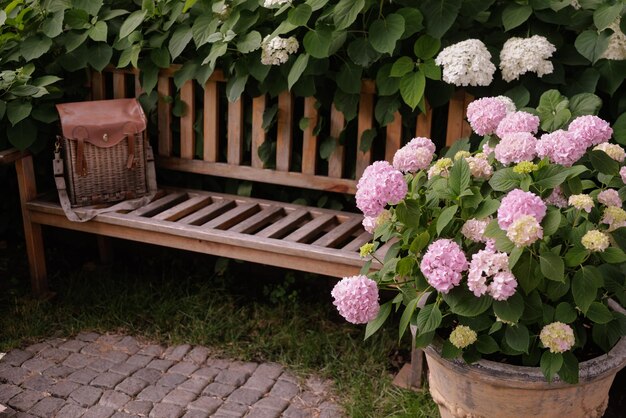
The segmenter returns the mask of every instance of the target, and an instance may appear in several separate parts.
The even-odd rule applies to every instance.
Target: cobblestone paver
[[[90,332],[79,334],[76,338],[68,340],[57,338],[12,351],[0,358],[0,418],[16,417],[91,417],[96,418],[149,417],[231,417],[271,418],[290,417],[340,418],[345,415],[333,399],[330,383],[313,377],[304,382],[278,364],[234,361],[212,358],[208,347],[181,345],[166,347],[145,343],[131,336],[115,335],[102,335]]]

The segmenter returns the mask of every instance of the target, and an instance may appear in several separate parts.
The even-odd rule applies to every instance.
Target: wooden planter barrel
[[[525,367],[509,365],[485,360],[469,365],[462,360],[449,360],[441,357],[441,341],[436,341],[424,350],[429,368],[429,390],[434,400],[438,405],[442,418],[524,418],[531,417],[554,418],[600,418],[607,408],[609,390],[617,372],[626,365],[626,337],[622,337],[608,354],[580,363],[579,384],[572,385],[558,380],[547,383],[539,367]]]

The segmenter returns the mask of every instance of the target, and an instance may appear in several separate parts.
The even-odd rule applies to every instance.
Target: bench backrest
[[[363,80],[361,89],[357,116],[352,122],[352,135],[346,135],[342,144],[338,139],[346,126],[345,116],[332,105],[328,111],[319,110],[314,97],[296,99],[286,90],[273,99],[264,95],[252,98],[244,95],[235,102],[227,102],[225,91],[226,80],[221,71],[216,70],[202,87],[194,80],[186,81],[178,91],[173,82],[174,74],[181,67],[173,66],[159,72],[157,86],[159,98],[157,107],[158,147],[157,165],[167,169],[290,186],[355,194],[357,181],[365,169],[374,159],[374,149],[378,150],[377,159],[384,158],[389,161],[406,140],[416,136],[430,137],[433,129],[433,112],[427,104],[427,112],[418,114],[414,121],[404,121],[399,111],[395,112],[393,121],[380,129],[375,119],[376,88],[372,80]],[[138,70],[107,68],[103,73],[93,72],[91,79],[91,92],[93,100],[139,96],[142,92]],[[461,90],[455,93],[448,106],[445,144],[449,145],[459,138],[469,136],[471,131],[465,119],[465,110],[472,97]],[[265,168],[257,150],[268,140],[275,141],[275,168]],[[265,132],[263,119],[267,108],[277,105],[276,127]],[[321,160],[319,149],[322,140],[329,137],[337,141],[326,161]],[[377,143],[363,153],[361,144],[368,129],[377,129],[380,134],[373,140]],[[171,98],[178,94],[186,106],[182,116],[175,117]],[[315,129],[321,117],[327,122],[320,134]],[[297,118],[308,118],[308,123],[301,131]]]

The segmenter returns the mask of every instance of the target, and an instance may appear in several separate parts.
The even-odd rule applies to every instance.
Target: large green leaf
[[[442,319],[442,315],[437,304],[431,304],[423,307],[418,314],[416,323],[420,334],[426,333],[434,331],[438,328],[441,323]]]
[[[548,279],[556,281],[563,282],[565,278],[564,275],[564,265],[563,258],[556,254],[549,251],[543,251],[540,256],[540,269],[543,275]]]
[[[426,33],[434,38],[440,39],[445,34],[455,21],[458,15],[463,0],[423,0],[417,4],[425,18]]]
[[[556,89],[552,89],[545,92],[541,95],[539,105],[537,109],[541,122],[541,128],[546,131],[550,132],[562,128],[568,122],[571,117],[571,112],[568,107],[569,105],[569,100],[565,97]]]
[[[565,167],[553,164],[541,168],[533,175],[537,180],[535,182],[535,186],[548,189],[553,188],[562,184],[569,178],[577,176],[588,170],[584,165],[577,165],[570,167]]]
[[[399,325],[399,339],[401,339],[406,329],[414,315],[415,310],[420,297],[416,297],[407,304],[401,317]]]
[[[499,347],[497,343],[494,338],[488,335],[483,334],[483,335],[478,336],[476,343],[474,344],[476,348],[480,353],[485,354],[491,354],[499,351]]]
[[[613,95],[622,84],[624,80],[624,75],[626,72],[626,61],[606,60],[601,60],[595,65],[601,75],[601,78],[598,85],[601,90]]]
[[[452,220],[458,209],[458,205],[453,205],[444,209],[441,213],[437,219],[436,228],[438,236],[443,230]]]
[[[334,8],[332,16],[335,26],[335,28],[339,30],[347,28],[352,25],[363,8],[365,4],[365,0],[340,0]]]
[[[336,81],[338,87],[343,91],[349,94],[358,94],[361,92],[361,88],[362,68],[352,64],[344,63],[337,74]]]
[[[48,15],[42,25],[42,32],[49,38],[55,38],[61,34],[63,29],[63,25],[64,13],[61,11]]]
[[[103,4],[103,0],[71,0],[72,8],[83,10],[93,16],[96,16],[100,10]]]
[[[44,54],[49,51],[52,45],[52,41],[50,38],[41,36],[30,36],[20,43],[20,51],[22,55],[26,61],[31,61],[42,56]]]
[[[619,173],[620,167],[619,163],[611,158],[608,154],[603,151],[599,150],[592,150],[589,154],[589,158],[591,163],[593,167],[601,173],[609,175],[616,175]]]
[[[617,118],[613,125],[613,136],[617,142],[623,145],[626,145],[626,111]]]
[[[126,37],[138,27],[142,24],[146,16],[147,12],[146,10],[137,10],[129,15],[124,22],[120,28],[119,34],[119,38],[122,39]]]
[[[585,315],[590,306],[596,299],[597,287],[589,272],[590,267],[581,267],[574,275],[572,279],[572,295],[576,304]]]
[[[413,72],[408,74],[407,74],[400,79],[400,84],[399,86],[401,95],[406,104],[410,106],[414,110],[424,96],[425,85],[426,81],[423,72]]]
[[[88,30],[88,35],[93,41],[98,42],[107,42],[108,27],[105,21],[98,21],[95,25]]]
[[[414,60],[407,56],[402,56],[396,60],[391,68],[390,77],[402,77],[415,69],[416,64]]]
[[[421,35],[416,41],[414,45],[414,52],[417,57],[424,60],[434,57],[439,50],[441,45],[441,41],[432,37],[428,35]]]
[[[169,43],[169,49],[172,60],[174,60],[180,55],[191,40],[193,35],[191,27],[186,25],[182,25],[177,27],[172,36]]]
[[[493,304],[493,308],[495,315],[502,320],[514,323],[517,323],[521,317],[524,310],[524,299],[519,292],[517,292],[507,299],[502,301],[494,300]]]
[[[555,320],[568,324],[573,322],[577,319],[577,315],[576,311],[569,302],[562,302],[557,305],[555,312]]]
[[[496,212],[500,205],[500,201],[495,199],[488,198],[483,201],[475,212],[472,216],[478,219],[485,218],[491,215]]]
[[[32,108],[31,102],[24,100],[13,100],[8,102],[6,112],[8,118],[12,125],[16,125],[30,115]]]
[[[449,186],[451,191],[455,196],[459,196],[463,195],[468,188],[471,180],[471,173],[469,165],[465,159],[461,159],[456,161],[450,170],[448,181]]]
[[[624,5],[621,1],[613,5],[607,4],[603,4],[596,9],[593,14],[593,20],[596,27],[598,31],[602,31],[607,28],[610,24],[614,23],[621,13]]]
[[[586,30],[579,34],[574,43],[576,50],[583,56],[593,63],[599,60],[608,46],[609,40],[609,35],[606,31],[599,33],[593,30]]]
[[[583,115],[597,115],[602,105],[602,101],[597,95],[590,93],[580,93],[570,98],[569,107],[573,118]]]
[[[383,19],[376,20],[370,27],[369,32],[369,40],[374,50],[379,52],[392,54],[395,48],[397,42],[403,34],[405,25],[404,18],[398,14],[389,14]]]
[[[306,68],[308,64],[309,58],[308,54],[304,53],[299,55],[294,64],[290,70],[288,76],[288,86],[290,91],[293,86],[299,79],[302,74]]]
[[[296,26],[305,26],[311,16],[313,10],[310,5],[306,4],[301,4],[296,7],[290,10],[288,14],[288,21],[292,24]]]
[[[604,324],[608,323],[613,320],[613,316],[611,312],[605,304],[595,301],[590,305],[586,315],[589,319],[595,323],[600,324]]]
[[[475,317],[486,311],[491,306],[493,299],[489,296],[485,296],[477,297],[472,293],[470,291],[459,286],[453,289],[443,296],[444,301],[449,305],[452,312],[458,315],[469,317]]]
[[[522,174],[515,173],[512,168],[505,168],[496,171],[493,175],[489,181],[489,185],[496,191],[505,192],[519,187],[520,183],[524,177]]]
[[[376,318],[369,322],[366,326],[365,335],[364,339],[368,338],[376,332],[384,323],[389,315],[391,311],[392,305],[390,301],[381,305],[379,312]]]
[[[329,56],[330,46],[332,39],[332,32],[326,28],[318,28],[318,29],[309,31],[304,37],[303,44],[306,51],[308,53],[315,58],[325,58]]]
[[[37,138],[37,128],[31,119],[27,119],[7,128],[6,132],[9,142],[18,149],[23,150],[34,144]]]
[[[392,67],[391,64],[386,64],[381,67],[378,71],[376,75],[376,84],[379,96],[387,96],[395,94],[399,89],[400,83],[400,79],[396,78],[390,76],[390,72]]]
[[[511,4],[505,8],[502,13],[502,21],[505,31],[508,31],[526,22],[532,13],[532,7],[528,5],[515,4]]]
[[[237,43],[237,50],[242,53],[246,54],[260,48],[262,41],[261,34],[257,31],[251,31],[241,37]]]
[[[553,353],[547,350],[541,355],[540,367],[544,376],[548,382],[552,382],[554,375],[561,369],[563,362],[563,356],[559,353]]]
[[[401,39],[409,38],[411,36],[424,28],[423,23],[423,17],[421,13],[417,8],[411,7],[406,7],[396,10],[395,12],[403,17],[405,21],[405,29]]]
[[[102,71],[111,61],[113,54],[113,50],[111,46],[104,42],[99,42],[88,49],[89,56],[88,59],[89,65],[97,71]]]
[[[527,353],[530,341],[529,332],[525,325],[521,324],[514,325],[507,325],[505,333],[505,340],[508,345],[515,350],[521,352]]]
[[[357,38],[348,45],[347,52],[350,58],[354,63],[363,67],[368,67],[379,58],[381,54],[374,50],[371,45],[366,38]]]
[[[215,33],[220,22],[220,20],[214,17],[212,13],[208,13],[199,16],[195,19],[192,28],[192,36],[197,49],[198,48],[207,43],[210,36]]]

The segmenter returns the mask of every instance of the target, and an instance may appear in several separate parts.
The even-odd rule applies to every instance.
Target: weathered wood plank
[[[137,216],[144,216],[149,217],[168,209],[186,199],[187,197],[186,193],[178,192],[180,193],[172,193],[168,194],[163,197],[153,201],[147,205],[141,207],[130,212],[128,212],[132,215]]]
[[[276,169],[279,171],[289,171],[290,167],[293,142],[293,118],[294,100],[292,95],[288,90],[279,94],[278,101],[277,128],[276,161]]]
[[[401,147],[402,133],[402,118],[400,113],[397,110],[394,115],[394,120],[386,126],[385,160],[392,162],[395,154],[397,150]]]
[[[210,196],[201,195],[199,196],[194,196],[152,217],[157,220],[176,221],[210,204],[211,200]]]
[[[253,98],[252,105],[252,134],[251,157],[251,166],[255,168],[263,168],[263,162],[259,156],[258,150],[262,146],[266,139],[266,133],[263,127],[263,117],[266,107],[266,95],[262,95]]]
[[[363,133],[373,127],[374,95],[362,92],[360,96],[358,117],[357,136],[356,167],[355,178],[359,179],[363,173],[366,167],[370,165],[372,161],[372,154],[371,149],[365,152],[361,151],[363,139]]]
[[[172,135],[171,124],[172,118],[171,114],[172,110],[172,106],[171,102],[172,92],[171,81],[169,77],[161,74],[158,79],[157,89],[159,98],[158,99],[157,110],[158,116],[158,154],[162,156],[172,156]]]
[[[331,223],[336,222],[335,216],[328,214],[316,217],[301,227],[290,234],[283,238],[284,241],[303,242],[309,241],[315,236],[319,234],[320,230],[330,225]]]
[[[228,103],[228,130],[227,134],[228,138],[227,157],[228,163],[234,165],[240,165],[243,158],[243,140],[244,136],[243,125],[243,101],[241,97],[237,101]]]
[[[9,164],[29,154],[29,151],[21,151],[16,148],[11,148],[4,150],[0,151],[0,164]]]
[[[134,83],[135,97],[139,97],[140,95],[144,93],[143,87],[142,87],[140,79],[140,74],[138,73],[134,75]]]
[[[93,100],[103,100],[106,98],[105,91],[105,78],[104,73],[100,72],[93,71],[91,74],[91,92]]]
[[[342,131],[344,130],[345,120],[343,113],[338,110],[333,103],[331,107],[330,124],[330,135],[337,143],[328,161],[328,176],[332,178],[342,178],[343,176],[345,147],[339,143],[339,138]]]
[[[355,217],[353,219],[343,222],[328,232],[312,243],[312,245],[318,245],[318,246],[334,248],[340,245],[352,236],[354,232],[362,228],[361,223],[363,218]]]
[[[432,109],[428,101],[425,101],[425,105],[426,113],[419,113],[417,117],[416,129],[415,134],[416,137],[423,137],[430,138],[432,129]]]
[[[180,93],[181,100],[186,104],[186,109],[184,115],[181,116],[180,121],[180,148],[181,158],[190,159],[194,159],[195,149],[195,132],[194,128],[195,112],[195,107],[194,80],[188,80],[182,87]]]
[[[253,233],[263,227],[271,223],[285,213],[281,206],[272,206],[264,209],[245,220],[230,228],[229,231],[234,232],[247,233],[245,234]]]
[[[310,219],[310,213],[304,208],[303,208],[291,212],[285,217],[276,222],[253,235],[262,238],[278,238],[296,229],[301,222],[306,219]]]
[[[241,204],[217,217],[201,225],[204,228],[211,228],[224,230],[228,229],[258,212],[260,209],[258,205],[253,203],[248,203],[244,204]]]
[[[220,124],[219,123],[219,87],[216,81],[206,81],[204,92],[204,102],[203,115],[204,119],[203,134],[203,139],[204,143],[203,150],[203,160],[213,162],[218,161]]]
[[[235,201],[225,199],[220,201],[214,202],[207,206],[180,219],[177,223],[184,225],[201,225],[218,216],[235,206]]]
[[[315,174],[317,157],[317,149],[318,137],[312,133],[318,124],[319,115],[316,106],[316,99],[313,97],[306,97],[304,100],[304,117],[308,119],[308,125],[303,134],[302,168],[302,172],[306,174]]]
[[[450,100],[448,107],[448,118],[446,136],[446,146],[450,146],[459,139],[463,137],[465,119],[465,92],[462,90],[457,90],[454,95]]]
[[[123,73],[117,71],[113,73],[113,95],[115,99],[123,98],[127,98],[126,91],[127,84],[126,81],[126,75]]]
[[[366,231],[364,231],[343,247],[341,248],[345,251],[358,251],[361,247],[363,245],[369,242],[372,238],[372,234]]]

